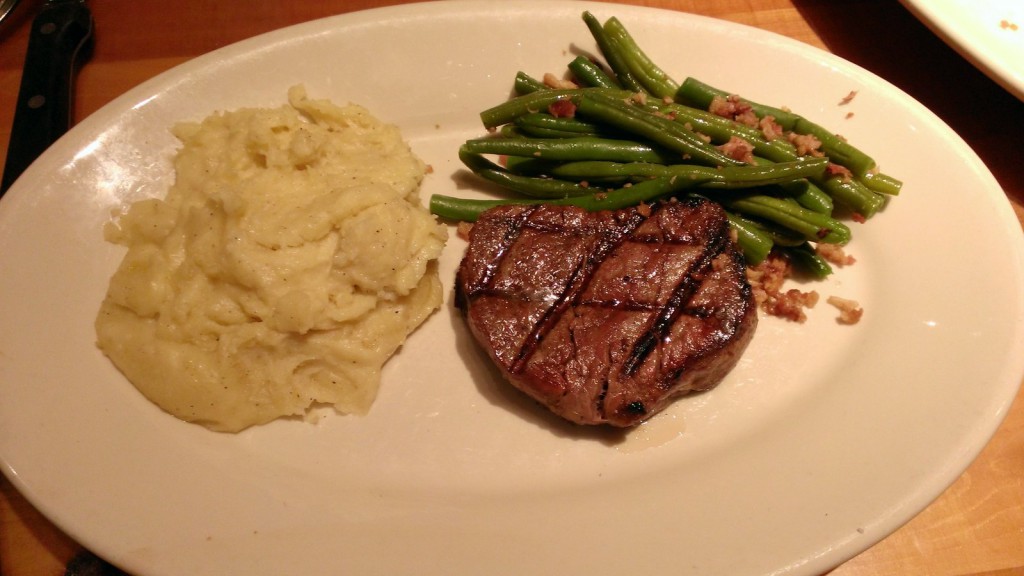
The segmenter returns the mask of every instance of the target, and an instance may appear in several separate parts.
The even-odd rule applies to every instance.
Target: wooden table
[[[883,77],[925,104],[964,137],[992,170],[1009,197],[1020,220],[1024,223],[1024,163],[1021,159],[1020,129],[1024,128],[1024,105],[962,59],[894,0],[636,0],[625,2],[702,14],[773,31],[828,50]],[[1021,394],[992,441],[961,478],[919,516],[875,546],[833,571],[832,576],[884,575],[1024,575],[1024,398]],[[341,0],[236,2],[219,0],[172,2],[148,0],[89,0],[96,22],[96,42],[91,58],[78,78],[75,117],[83,118],[142,81],[210,50],[277,28],[325,16],[399,2],[392,0]],[[0,573],[6,576],[49,576],[63,574],[68,562],[81,548],[43,517],[0,476]],[[29,27],[42,0],[24,0],[0,29],[0,163],[5,156]]]

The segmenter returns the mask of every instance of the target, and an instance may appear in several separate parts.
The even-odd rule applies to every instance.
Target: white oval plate
[[[1024,374],[1024,241],[1004,194],[975,154],[934,115],[886,82],[827,53],[764,31],[679,13],[601,3],[485,1],[412,5],[351,14],[281,30],[208,54],[139,86],[81,123],[26,171],[0,204],[0,450],[6,475],[40,510],[86,546],[136,575],[304,574],[819,574],[879,540],[926,506],[966,468],[1002,420]],[[878,158],[884,170],[905,180],[904,193],[868,224],[856,225],[850,251],[860,262],[839,272],[818,291],[858,299],[867,310],[862,323],[844,328],[823,303],[804,326],[766,318],[738,368],[713,392],[682,400],[644,426],[622,436],[565,425],[503,384],[471,341],[449,300],[387,365],[379,399],[367,417],[326,416],[316,424],[284,420],[236,435],[217,434],[170,417],[142,398],[94,347],[93,318],[122,252],[100,237],[111,210],[142,197],[163,195],[171,180],[172,124],[223,109],[282,104],[288,87],[303,82],[312,96],[359,103],[400,126],[418,154],[434,167],[423,193],[475,194],[461,174],[455,150],[464,139],[482,134],[478,112],[507,98],[515,72],[563,71],[575,48],[594,49],[580,12],[620,17],[651,55],[679,80],[688,74],[768,103],[790,106],[846,135]],[[465,245],[453,238],[443,257],[442,275],[448,289]],[[859,93],[851,104],[837,105],[852,89]]]
[[[975,66],[1018,98],[1024,101],[1024,3],[1018,0],[901,0],[904,5],[936,34]]]

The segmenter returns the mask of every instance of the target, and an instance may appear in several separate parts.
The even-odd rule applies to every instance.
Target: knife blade
[[[69,129],[71,124],[73,84],[77,64],[83,48],[91,41],[93,30],[92,16],[84,0],[48,0],[33,22],[28,44],[2,180],[0,184],[0,197],[30,164],[48,147]]]

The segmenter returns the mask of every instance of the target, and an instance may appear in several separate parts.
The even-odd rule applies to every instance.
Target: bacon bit
[[[753,109],[748,109],[735,117],[734,120],[739,123],[755,129],[758,125],[759,119]]]
[[[792,274],[792,267],[788,259],[783,255],[773,252],[759,265],[747,268],[747,278],[751,285],[755,301],[759,308],[767,314],[802,324],[808,318],[803,310],[815,307],[820,297],[816,291],[803,292],[794,288],[783,292],[782,287],[785,281]]]
[[[727,118],[731,118],[733,115],[733,109],[727,99],[715,94],[709,104],[708,111],[716,115]]]
[[[764,307],[765,311],[772,315],[799,323],[805,323],[807,318],[804,308],[813,308],[817,303],[819,299],[819,295],[816,291],[802,292],[796,289],[791,289],[769,300]]]
[[[847,95],[840,100],[839,105],[841,106],[849,104],[856,96],[858,92],[855,90],[851,90],[848,95]]]
[[[565,99],[557,100],[548,106],[548,112],[553,116],[557,118],[572,118],[575,116],[576,106],[571,100]]]
[[[499,164],[502,166],[506,167],[508,166],[508,162],[509,156],[507,155],[499,155],[497,159]]]
[[[639,93],[634,93],[630,96],[630,100],[635,103],[643,106],[647,104],[647,94],[642,92],[637,92]]]
[[[758,265],[747,268],[747,277],[753,289],[755,300],[759,305],[767,301],[770,296],[778,294],[785,280],[791,272],[790,264],[786,258],[772,253]]]
[[[469,222],[461,221],[456,225],[456,233],[458,237],[464,240],[468,241],[470,233],[473,227],[473,223]]]
[[[579,186],[583,188],[589,188],[589,182],[585,180],[579,182]]]
[[[766,140],[771,141],[784,135],[784,129],[778,123],[774,117],[770,115],[768,115],[759,120],[759,127]]]
[[[650,217],[652,213],[651,206],[643,202],[637,205],[637,211],[641,216],[645,217]]]
[[[850,119],[854,117],[854,113],[853,112],[849,112],[845,115],[845,119]]]
[[[1000,27],[1005,30],[1017,31],[1020,27],[1015,23],[1005,19],[1000,21]]]
[[[738,95],[730,95],[725,98],[715,95],[709,105],[708,111],[719,116],[731,119],[745,125],[752,127],[756,127],[759,121],[750,104],[742,100]]]
[[[818,243],[815,249],[816,253],[827,261],[840,267],[855,264],[856,260],[853,256],[846,254],[843,248],[837,244],[825,243]]]
[[[425,168],[425,173],[428,174],[432,174],[434,173],[434,169],[432,165],[431,164],[427,164]]]
[[[823,239],[828,236],[828,234],[832,231],[828,228],[821,228],[816,231],[816,235],[819,239]]]
[[[830,176],[838,176],[842,178],[843,182],[849,182],[853,176],[852,172],[847,168],[841,165],[830,162],[826,168],[826,173]]]
[[[731,158],[750,164],[754,163],[753,151],[754,149],[752,144],[745,140],[736,136],[731,136],[729,141],[716,147]]]
[[[861,214],[857,212],[853,212],[850,216],[853,221],[857,223],[861,223],[861,224],[866,222],[866,218]]]
[[[864,311],[856,301],[829,295],[827,302],[838,309],[840,314],[836,321],[842,324],[856,324],[861,320]]]
[[[547,86],[554,89],[575,89],[579,87],[577,84],[569,80],[560,78],[549,72],[544,74],[542,82]]]
[[[821,143],[819,139],[812,135],[792,133],[794,132],[787,133],[787,139],[796,147],[798,155],[810,155],[819,156],[823,154],[820,151]]]

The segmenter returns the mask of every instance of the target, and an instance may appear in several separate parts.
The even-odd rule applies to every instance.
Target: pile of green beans
[[[762,131],[708,111],[713,99],[732,95],[690,77],[679,84],[649,59],[619,20],[613,17],[602,23],[587,11],[582,16],[606,63],[579,56],[566,66],[577,87],[556,89],[522,71],[513,79],[516,96],[479,114],[489,135],[467,141],[458,149],[461,162],[475,174],[507,192],[504,197],[484,200],[432,195],[429,210],[446,219],[473,222],[487,209],[504,204],[548,204],[577,206],[591,211],[617,209],[679,196],[699,196],[717,202],[725,209],[748,263],[757,265],[773,250],[786,251],[810,273],[821,278],[831,273],[831,267],[813,251],[817,243],[847,244],[852,231],[839,217],[841,211],[859,220],[871,218],[900,190],[901,182],[878,171],[874,159],[834,134],[793,112],[743,100],[759,118],[770,116],[787,132],[814,136],[821,143],[820,154],[800,154],[787,137],[767,138]],[[722,150],[721,145],[738,139],[750,146],[752,160],[739,160]]]

